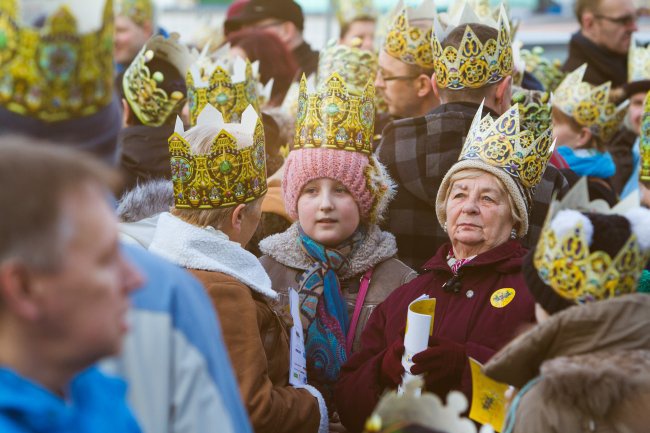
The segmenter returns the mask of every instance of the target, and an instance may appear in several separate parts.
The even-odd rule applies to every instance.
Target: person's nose
[[[334,206],[333,203],[331,193],[329,190],[325,189],[321,191],[320,198],[320,203],[319,209],[322,211],[327,211],[332,210]]]
[[[472,214],[478,213],[478,198],[476,198],[471,196],[466,200],[464,201],[462,207],[462,211],[463,213]]]
[[[380,72],[377,72],[374,83],[375,88],[384,88],[384,85],[385,83],[382,76]]]
[[[138,269],[131,263],[122,256],[123,274],[123,284],[126,294],[129,294],[141,288],[145,283],[146,279],[142,272]]]

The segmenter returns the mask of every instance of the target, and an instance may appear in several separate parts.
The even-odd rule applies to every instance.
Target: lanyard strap
[[[353,315],[346,340],[346,346],[348,357],[351,352],[353,343],[356,333],[356,329],[361,312],[370,283],[373,271],[371,267],[362,277]]]

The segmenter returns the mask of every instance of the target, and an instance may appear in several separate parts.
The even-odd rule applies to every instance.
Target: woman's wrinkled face
[[[360,222],[360,213],[357,204],[349,190],[339,181],[328,178],[320,178],[309,182],[302,189],[297,205],[297,210],[299,222],[303,230],[309,237],[326,246],[335,247],[351,236],[356,230]]]
[[[490,174],[486,173],[477,177],[458,180],[451,185],[450,192],[446,205],[447,221],[447,231],[455,250],[457,246],[472,250],[476,254],[489,250],[505,242],[509,239],[514,223],[507,194],[503,189],[496,177]]]

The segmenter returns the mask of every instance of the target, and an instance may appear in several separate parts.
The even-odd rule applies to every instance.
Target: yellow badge
[[[507,306],[514,298],[516,293],[513,288],[503,288],[494,292],[491,296],[490,301],[492,306],[496,308],[503,308]]]

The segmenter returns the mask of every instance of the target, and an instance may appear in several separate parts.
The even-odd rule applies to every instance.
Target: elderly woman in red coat
[[[372,314],[361,337],[361,349],[344,365],[336,388],[335,399],[342,422],[351,431],[360,431],[384,390],[395,388],[401,382],[404,371],[401,362],[408,305],[423,294],[437,299],[433,331],[426,349],[413,357],[412,374],[424,374],[426,389],[444,397],[452,389],[462,390],[471,400],[471,378],[468,357],[483,363],[525,328],[534,323],[534,299],[527,289],[521,272],[522,260],[527,251],[518,240],[527,233],[529,212],[534,187],[541,178],[550,154],[551,139],[548,130],[536,136],[531,128],[520,127],[519,109],[514,105],[495,122],[489,115],[481,119],[481,109],[477,114],[458,162],[448,172],[439,189],[436,205],[438,219],[449,235],[450,243],[442,246],[424,266],[422,275],[394,291]]]

